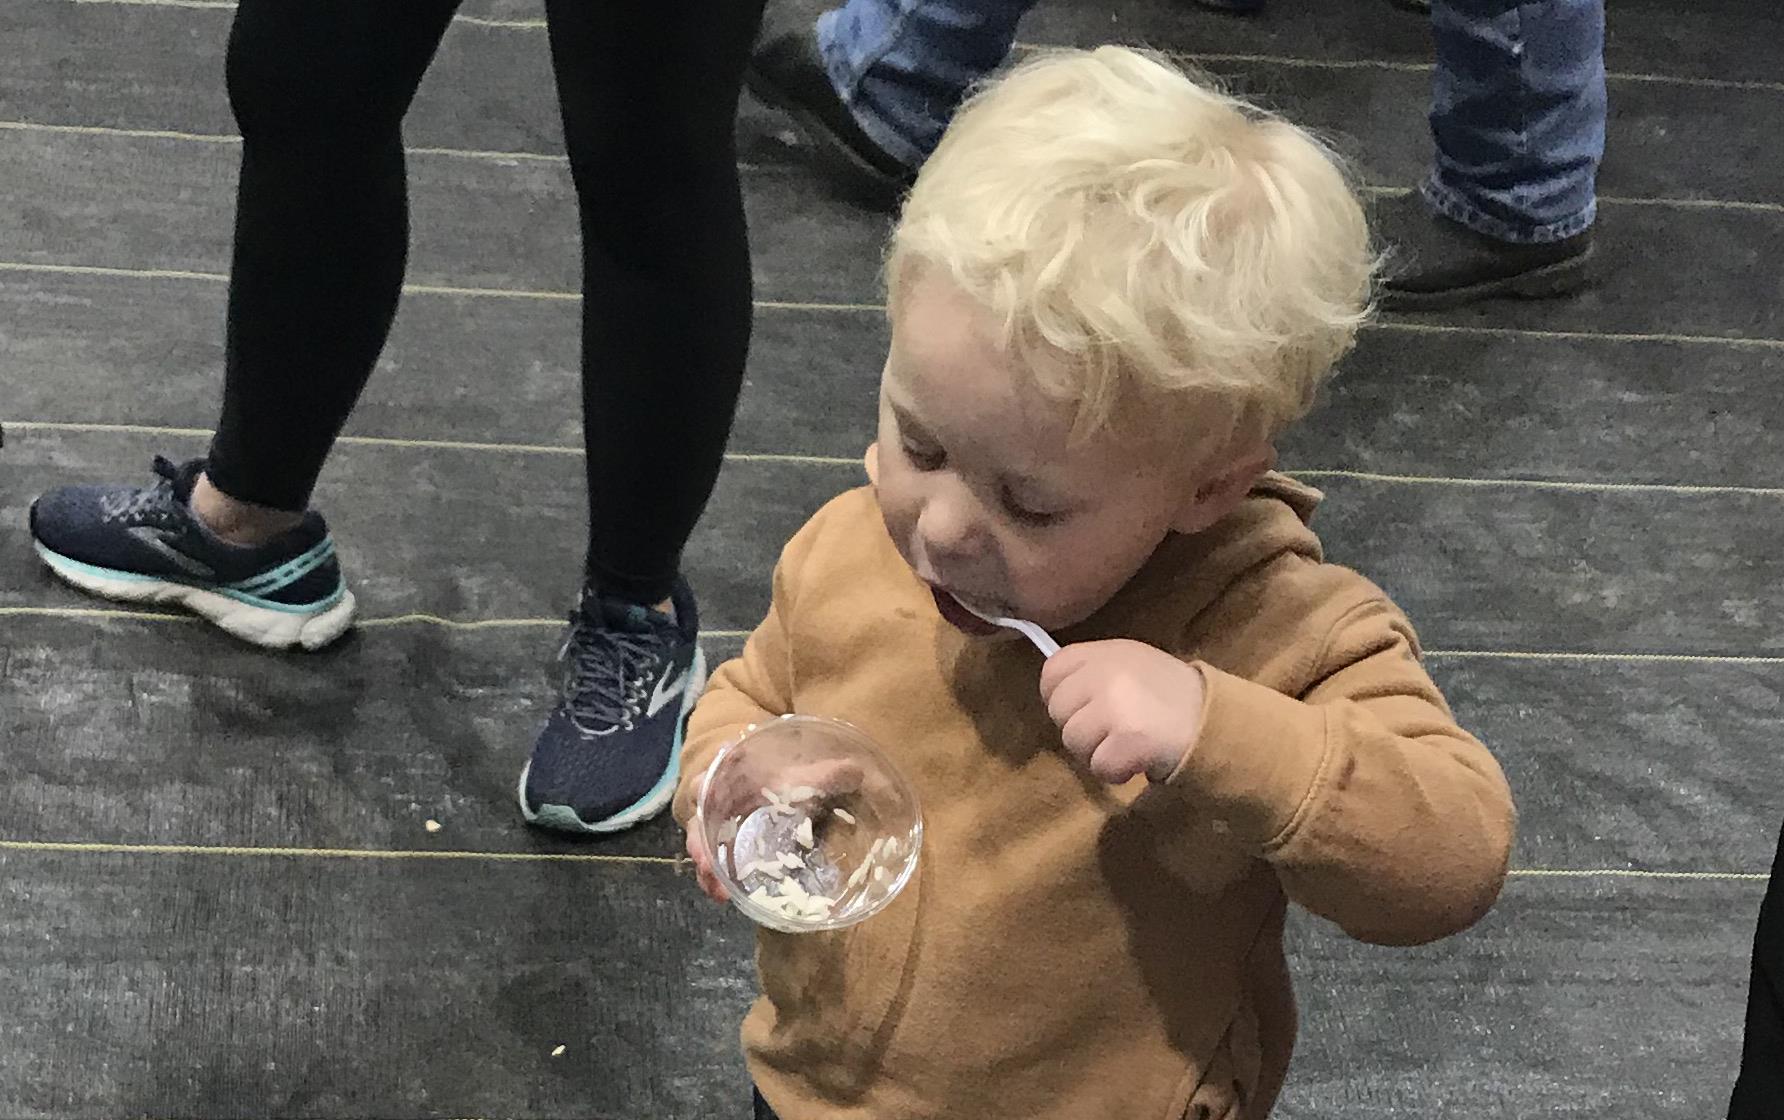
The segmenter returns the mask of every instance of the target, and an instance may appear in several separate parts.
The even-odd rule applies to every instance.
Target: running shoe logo
[[[216,574],[212,569],[198,560],[178,550],[170,540],[178,535],[174,531],[150,526],[134,526],[126,530],[130,536],[149,548],[189,575],[205,581],[216,582]]]
[[[685,670],[677,676],[672,663],[657,685],[650,698],[647,709],[647,717],[653,718],[665,707],[687,691],[692,675],[691,669]]]

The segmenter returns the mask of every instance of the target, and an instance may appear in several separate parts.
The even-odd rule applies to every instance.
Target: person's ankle
[[[301,524],[304,515],[243,502],[229,496],[216,488],[205,475],[201,474],[194,485],[189,504],[195,516],[209,531],[227,543],[247,547],[256,547],[267,543]]]

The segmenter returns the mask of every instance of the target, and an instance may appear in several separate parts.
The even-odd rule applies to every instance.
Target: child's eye
[[[904,454],[908,461],[916,468],[923,471],[930,471],[939,469],[945,461],[945,457],[941,451],[914,445],[905,440],[901,445]]]
[[[1045,512],[1028,508],[1024,506],[1009,495],[1003,497],[1003,505],[1012,518],[1020,523],[1031,527],[1042,528],[1054,525],[1061,521],[1064,514],[1057,512]]]

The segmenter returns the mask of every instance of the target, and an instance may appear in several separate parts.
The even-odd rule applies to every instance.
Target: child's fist
[[[723,903],[728,901],[728,894],[714,872],[711,861],[700,835],[700,822],[697,816],[690,824],[685,836],[686,851],[694,866],[698,885],[703,892],[716,902]]]
[[[729,767],[725,772],[728,781],[714,787],[715,796],[709,806],[704,795],[706,776],[702,775],[696,780],[695,797],[703,812],[710,809],[721,821],[728,815],[742,819],[761,805],[760,791],[771,783],[783,793],[803,788],[813,791],[809,799],[816,804],[832,803],[863,788],[864,772],[858,763],[845,759],[822,759],[765,773],[753,771],[746,767]],[[704,844],[702,817],[698,811],[688,824],[685,835],[685,849],[694,866],[699,888],[716,902],[724,903],[730,899],[726,889],[714,870],[713,857]]]
[[[1156,782],[1167,778],[1194,747],[1199,736],[1206,684],[1201,670],[1153,647],[1131,640],[1107,640],[1068,646],[1047,661],[1040,678],[1041,695],[1069,753],[1084,762],[1093,775],[1106,782],[1119,785],[1143,773]]]
[[[694,865],[698,887],[715,902],[724,903],[728,901],[729,896],[714,872],[710,853],[706,849],[702,836],[702,817],[697,812],[685,827],[685,851]],[[696,780],[695,797],[697,802],[704,790],[706,776],[702,775]]]

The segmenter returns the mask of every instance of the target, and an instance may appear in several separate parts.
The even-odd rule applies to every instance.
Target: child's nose
[[[944,564],[949,558],[957,558],[970,551],[975,533],[971,503],[958,494],[942,494],[933,497],[925,503],[919,516],[917,527],[925,552],[928,556]]]

